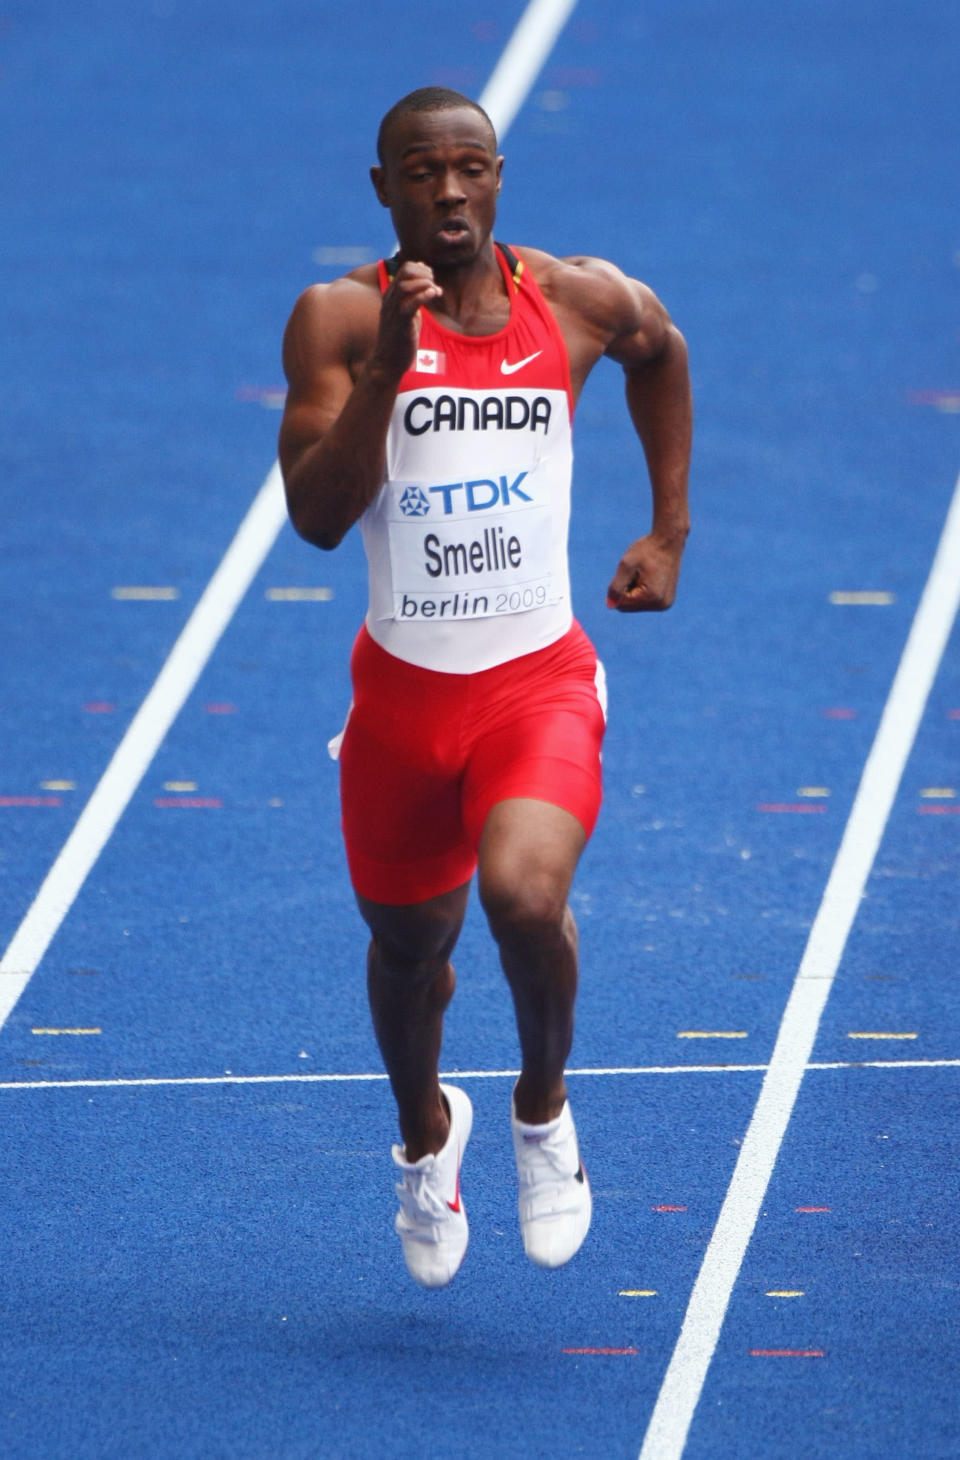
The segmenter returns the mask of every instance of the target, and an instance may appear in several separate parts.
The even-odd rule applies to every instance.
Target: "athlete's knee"
[[[370,957],[377,970],[384,975],[411,984],[427,984],[433,981],[448,964],[456,939],[455,933],[439,928],[428,928],[415,933],[409,930],[394,932],[374,931],[371,938]]]
[[[400,909],[394,915],[378,908],[376,915],[367,918],[371,934],[369,957],[370,973],[411,990],[428,988],[436,983],[439,997],[448,983],[452,994],[452,972],[450,960],[460,930],[460,919],[443,915],[437,910],[425,909],[415,914],[409,909]]]
[[[379,996],[405,1004],[411,1000],[423,1000],[428,1008],[442,1012],[454,996],[455,980],[454,967],[447,957],[413,958],[374,936],[368,954],[368,988],[379,990]]]
[[[358,898],[359,907],[371,934],[370,969],[386,977],[414,985],[427,985],[437,979],[447,967],[458,938],[466,906],[467,888],[462,888],[415,906],[392,907]]]
[[[505,869],[487,867],[480,878],[479,893],[493,936],[499,942],[530,938],[537,939],[563,933],[570,919],[567,908],[569,877],[549,868],[529,868],[513,873]]]

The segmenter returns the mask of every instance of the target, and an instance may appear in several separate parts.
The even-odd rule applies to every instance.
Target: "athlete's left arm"
[[[625,369],[627,408],[644,450],[652,492],[652,521],[650,531],[632,543],[621,559],[607,592],[607,605],[622,612],[657,611],[669,608],[674,601],[682,554],[689,530],[688,481],[692,435],[692,402],[685,340],[657,296],[647,287],[604,261],[582,259],[581,289],[589,279],[590,312],[606,337],[603,352]]]

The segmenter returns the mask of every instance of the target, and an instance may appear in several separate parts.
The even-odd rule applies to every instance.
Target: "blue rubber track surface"
[[[407,1278],[393,1231],[395,1114],[365,1010],[363,938],[339,842],[336,773],[325,751],[348,705],[347,654],[366,601],[358,536],[325,557],[284,528],[0,1035],[0,1171],[4,1281],[0,1290],[0,1454],[13,1460],[451,1456],[459,1460],[610,1460],[639,1452],[930,567],[960,468],[960,221],[956,134],[960,33],[956,5],[818,0],[787,8],[736,0],[580,0],[508,134],[498,238],[610,259],[657,290],[689,340],[697,410],[692,533],[675,608],[666,616],[625,618],[603,608],[619,554],[648,524],[648,489],[615,366],[598,366],[577,409],[572,560],[575,608],[606,664],[611,693],[604,810],[574,887],[583,970],[570,1094],[595,1195],[594,1228],[574,1263],[550,1275],[528,1266],[517,1233],[508,1113],[517,1036],[494,948],[474,907],[461,940],[443,1055],[477,1113],[462,1183],[472,1236],[464,1269],[444,1293],[421,1293]],[[522,11],[518,3],[335,6],[172,0],[7,1],[0,12],[0,121],[5,141],[0,328],[5,343],[0,434],[0,950],[8,944],[272,465],[281,400],[280,334],[299,291],[391,250],[392,232],[366,178],[380,115],[407,89],[440,82],[479,96]],[[689,1457],[960,1457],[958,1290],[960,643],[953,628],[706,1377],[684,1452]]]

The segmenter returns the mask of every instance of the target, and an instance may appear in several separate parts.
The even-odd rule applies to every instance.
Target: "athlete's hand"
[[[441,296],[443,291],[435,281],[432,269],[424,263],[406,260],[401,265],[382,299],[378,334],[372,360],[382,369],[399,379],[409,367],[414,357],[420,334],[419,310],[433,299]]]
[[[684,542],[664,541],[651,534],[636,541],[627,549],[607,590],[606,605],[621,612],[665,611],[674,603]]]

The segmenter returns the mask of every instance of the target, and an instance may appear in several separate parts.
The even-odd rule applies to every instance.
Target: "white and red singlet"
[[[421,667],[461,673],[479,670],[543,647],[561,637],[572,624],[567,554],[572,458],[572,398],[568,355],[559,327],[529,270],[507,249],[496,247],[511,305],[509,323],[493,335],[467,336],[444,328],[428,310],[421,310],[419,348],[399,387],[387,437],[385,481],[360,522],[369,568],[368,632],[386,651]],[[380,264],[381,289],[387,288],[392,262]]]

